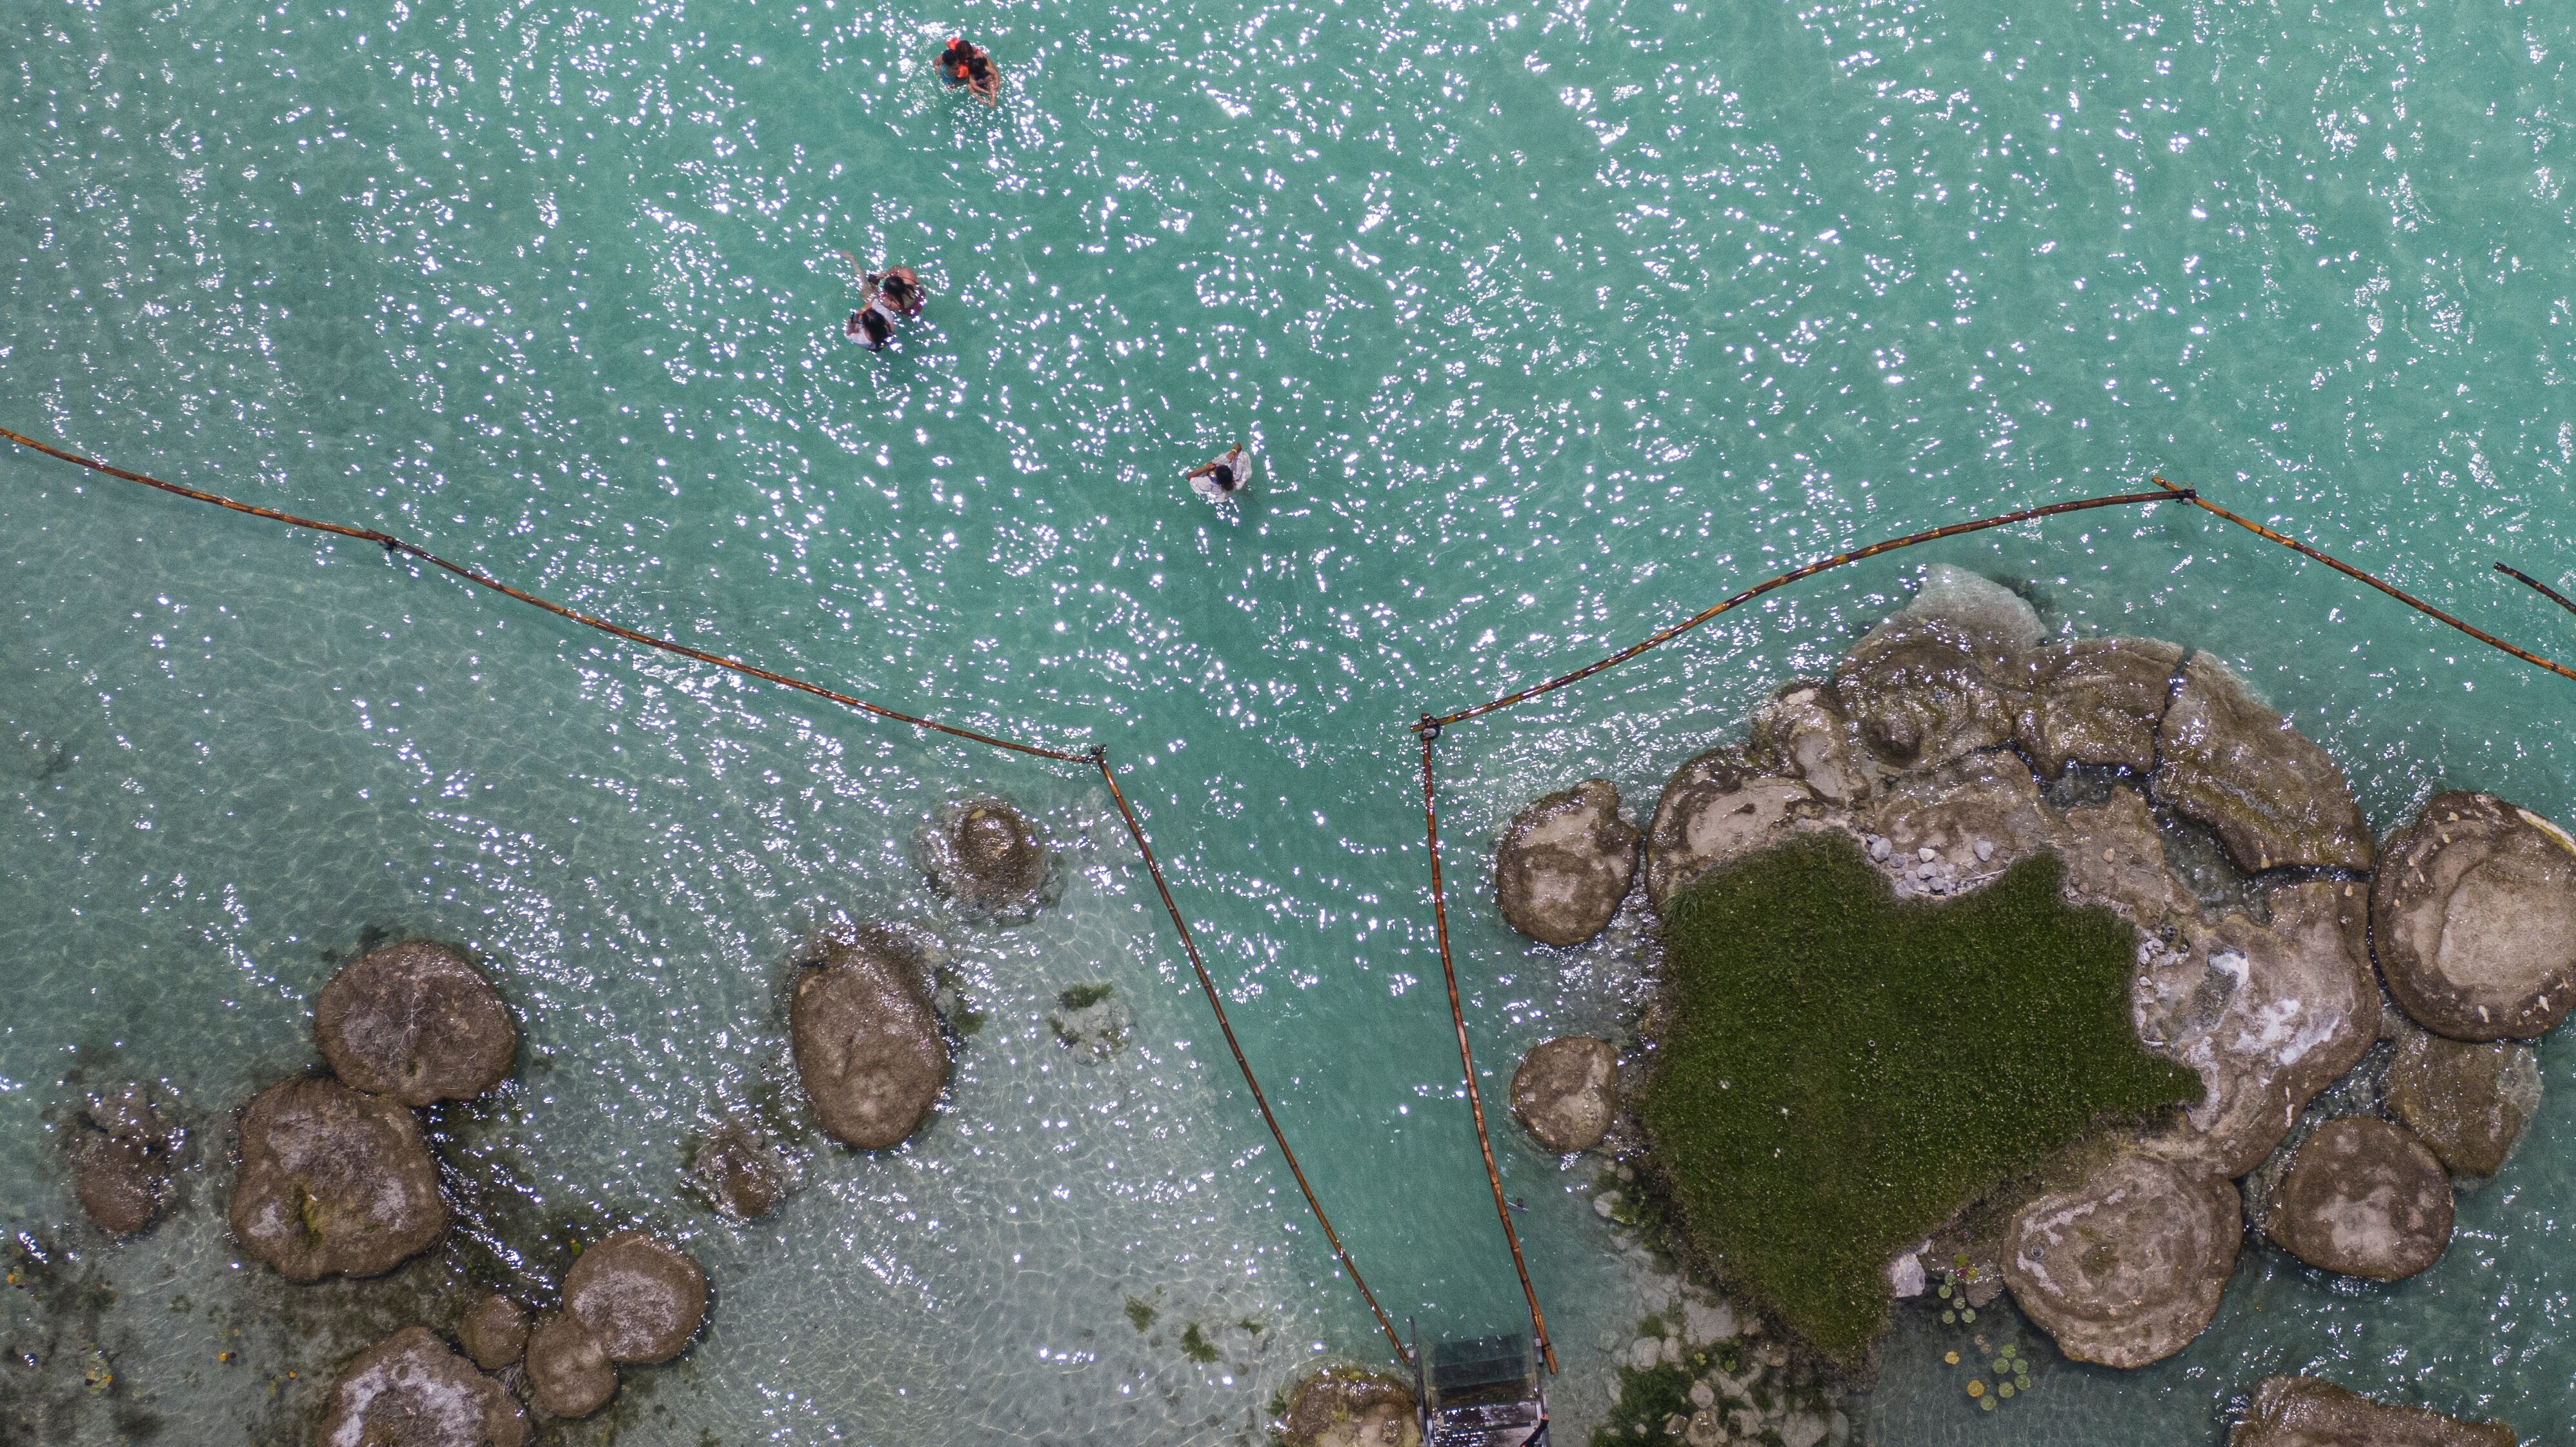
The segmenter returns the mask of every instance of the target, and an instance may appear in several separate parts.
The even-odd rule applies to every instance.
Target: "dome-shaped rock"
[[[2470,1043],[2409,1029],[2400,1040],[2387,1078],[2386,1099],[2390,1111],[2421,1138],[2448,1170],[2461,1176],[2490,1177],[2500,1171],[2538,1109],[2543,1079],[2532,1047],[2509,1041]]]
[[[1719,864],[1782,840],[1789,825],[1826,810],[1814,791],[1798,780],[1756,774],[1749,766],[1741,749],[1721,748],[1698,755],[1676,771],[1663,790],[1646,835],[1648,894],[1659,912],[1672,894]]]
[[[1637,869],[1639,832],[1621,817],[1619,793],[1609,781],[1595,778],[1538,799],[1515,816],[1498,845],[1495,868],[1497,903],[1507,923],[1523,934],[1549,945],[1570,946],[1585,942],[1605,928],[1631,888]]]
[[[1876,771],[1856,727],[1832,701],[1829,685],[1801,681],[1782,686],[1755,714],[1749,726],[1748,754],[1761,762],[1763,771],[1797,777],[1827,803],[1846,805],[1858,803],[1874,791]]]
[[[1915,600],[1862,638],[1832,676],[1832,696],[1870,750],[1900,768],[1927,767],[2012,740],[2018,710],[2022,652],[2038,644],[2042,630],[2028,603],[1999,585],[1948,564],[1930,566]]]
[[[2310,1265],[2342,1274],[2382,1280],[2403,1279],[2431,1267],[2447,1246],[2454,1226],[2451,1181],[2429,1149],[2405,1128],[2375,1117],[2357,1116],[2328,1121],[2299,1145],[2274,1190],[2265,1228],[2279,1244]]]
[[[133,1235],[147,1228],[172,1199],[172,1177],[185,1134],[154,1107],[149,1090],[140,1086],[126,1086],[88,1094],[74,1113],[65,1142],[76,1200],[94,1225],[111,1236]]]
[[[457,1326],[458,1343],[477,1366],[486,1371],[499,1371],[522,1357],[530,1330],[527,1312],[517,1303],[496,1291],[480,1297],[467,1311]]]
[[[751,1220],[768,1215],[784,1197],[788,1185],[783,1161],[757,1128],[743,1120],[728,1120],[709,1133],[699,1144],[690,1163],[691,1178],[719,1212],[736,1220]]]
[[[1516,1071],[1511,1086],[1511,1108],[1535,1140],[1547,1150],[1561,1155],[1590,1149],[1606,1135],[1616,1111],[1617,1050],[1607,1041],[1583,1035],[1549,1039],[1530,1049]]]
[[[2004,1278],[2020,1308],[2072,1358],[2122,1368],[2142,1366],[2177,1353],[2209,1324],[2233,1268],[2243,1230],[2241,1201],[2233,1183],[2196,1165],[2132,1149],[2112,1157],[2071,1188],[2047,1191],[2017,1213],[2006,1228]]]
[[[2198,651],[2184,664],[2182,689],[2165,712],[2158,734],[2159,764],[2150,782],[2155,798],[2213,829],[2238,867],[2253,873],[2293,865],[2364,871],[2371,868],[2371,839],[2343,774],[2323,749],[2291,728],[2286,719],[2259,703],[2213,655]]]
[[[417,1107],[448,1099],[470,1099],[508,1077],[518,1044],[509,1012],[490,984],[461,952],[428,940],[407,940],[372,952],[343,968],[323,987],[316,1005],[314,1034],[334,1074],[353,1088]]]
[[[2024,660],[2026,689],[2016,721],[2015,739],[2042,778],[2057,779],[2069,764],[2121,767],[2142,775],[2157,765],[2157,735],[2171,696],[2171,681],[2184,656],[2178,646],[2157,640],[2112,637],[2059,641],[2034,650]]]
[[[391,1099],[359,1093],[332,1079],[298,1078],[271,1087],[250,1101],[240,1117],[240,1168],[229,1211],[232,1231],[243,1246],[294,1281],[312,1281],[331,1274],[362,1277],[383,1273],[436,1241],[448,1223],[435,1165],[412,1113]]]
[[[415,1325],[393,1333],[357,1356],[333,1383],[316,1438],[319,1447],[522,1447],[530,1426],[520,1405],[500,1383],[482,1374],[430,1330]]]
[[[2264,1379],[2255,1390],[2247,1416],[2231,1430],[2227,1447],[2515,1447],[2516,1433],[2501,1422],[2472,1423],[2423,1409],[2379,1403],[2317,1378],[2278,1376]]]
[[[563,1279],[564,1309],[581,1320],[613,1363],[656,1364],[677,1355],[702,1326],[707,1300],[706,1276],[696,1262],[681,1251],[642,1232],[620,1232],[583,1251]]]
[[[2553,825],[2492,795],[2452,791],[2432,797],[2413,823],[2390,837],[2372,888],[2373,945],[2383,978],[2405,1013],[2430,1030],[2458,1039],[2533,1038],[2555,1027],[2576,1003],[2576,844]]]
[[[539,1319],[526,1342],[526,1370],[535,1406],[553,1417],[579,1419],[597,1411],[615,1395],[618,1385],[616,1370],[601,1342],[577,1316],[563,1310]]]
[[[1302,1380],[1288,1393],[1286,1413],[1275,1426],[1286,1447],[1417,1447],[1421,1440],[1413,1392],[1401,1379],[1382,1373],[1339,1367],[1319,1371]]]
[[[889,1149],[909,1138],[925,1119],[947,1081],[950,1059],[917,957],[908,947],[883,931],[870,930],[851,942],[829,944],[819,967],[805,970],[795,983],[791,1004],[791,1045],[799,1077],[825,1133],[861,1149]]]
[[[1047,853],[1030,822],[1009,803],[995,798],[982,798],[943,808],[919,837],[921,863],[933,887],[966,909],[1012,922],[1032,917],[1042,905],[1048,866]]]

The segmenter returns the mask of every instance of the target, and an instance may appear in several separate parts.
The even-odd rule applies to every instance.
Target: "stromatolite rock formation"
[[[2276,1187],[2266,1221],[2267,1233],[2301,1260],[2328,1271],[2382,1280],[2403,1279],[2431,1267],[2448,1243],[2454,1226],[2451,1181],[2429,1149],[2405,1128],[2375,1117],[2355,1116],[2328,1121],[2297,1148]]]
[[[2004,1244],[2004,1276],[2016,1302],[2072,1358],[2120,1368],[2143,1366],[2178,1352],[2214,1317],[2244,1232],[2240,1199],[2234,1183],[2197,1165],[2135,1150],[2118,1152],[2072,1187],[2044,1192],[2012,1217]]]
[[[320,1447],[521,1447],[530,1432],[525,1413],[507,1390],[456,1354],[429,1329],[413,1325],[391,1334],[356,1357],[334,1382],[316,1437]]]
[[[2109,906],[2138,926],[2147,937],[2161,941],[2165,931],[2193,921],[2198,903],[2168,867],[2163,842],[2146,799],[2134,789],[2114,788],[2102,803],[2068,808],[2060,819],[2056,846],[2065,866],[2065,889],[2071,898]]]
[[[2025,657],[2025,688],[2013,738],[2043,778],[2058,779],[2069,763],[2120,767],[2142,775],[2156,766],[2157,734],[2170,700],[2172,679],[2184,656],[2179,646],[2157,640],[2111,637],[2060,641],[2035,649]]]
[[[1606,927],[1629,891],[1636,874],[1639,832],[1620,816],[1620,797],[1611,782],[1598,778],[1584,780],[1570,790],[1544,795],[1516,815],[1497,848],[1495,871],[1497,902],[1506,922],[1523,934],[1548,945],[1571,946],[1587,941]]]
[[[343,968],[322,989],[316,1005],[314,1033],[333,1074],[353,1088],[416,1107],[477,1096],[507,1078],[518,1044],[509,1012],[492,987],[461,952],[428,940],[407,940],[372,952]]]
[[[799,1076],[824,1131],[835,1139],[863,1149],[889,1149],[909,1138],[925,1119],[947,1081],[950,1059],[916,952],[883,930],[868,930],[851,941],[828,943],[818,967],[805,970],[795,984],[791,1002],[791,1045]]]
[[[579,1318],[567,1311],[557,1311],[539,1320],[526,1342],[526,1368],[535,1406],[550,1416],[580,1419],[598,1410],[614,1396],[618,1385],[616,1370],[603,1345]]]
[[[1659,912],[1673,893],[1725,861],[1781,841],[1793,823],[1816,814],[1823,806],[1815,792],[1799,780],[1761,774],[1753,769],[1742,750],[1730,747],[1708,751],[1679,768],[1662,791],[1647,833],[1647,886],[1650,899]]]
[[[1832,690],[1840,709],[1857,725],[1861,740],[1877,756],[1898,767],[1924,767],[2011,741],[2015,729],[2022,654],[2039,643],[2041,627],[2028,604],[2002,586],[1946,564],[1929,567],[1915,599],[1859,641],[1833,675]]]
[[[2380,1403],[2314,1377],[2277,1376],[2264,1379],[2255,1390],[2248,1415],[2231,1430],[2228,1447],[2515,1447],[2515,1430],[2500,1422],[2473,1423],[2426,1410]]]
[[[2319,747],[2262,704],[2212,655],[2200,651],[2184,665],[2182,689],[2164,714],[2158,737],[2160,761],[2152,785],[2156,799],[2213,828],[2239,868],[2256,873],[2289,865],[2367,871],[2372,863],[2371,839],[2341,770]]]
[[[1860,739],[1858,727],[1833,702],[1829,685],[1802,681],[1782,686],[1754,716],[1749,729],[1748,755],[1761,762],[1762,771],[1794,776],[1806,783],[1820,799],[1835,805],[1852,805],[1866,798],[1874,788],[1876,769]]]
[[[2410,825],[2391,836],[2372,889],[2373,942],[2382,974],[2401,1008],[2425,1028],[2460,1040],[2531,1039],[2555,1027],[2576,1003],[2576,844],[2553,825],[2492,795],[2450,791],[2433,797]]]
[[[248,1103],[240,1118],[240,1170],[230,1207],[230,1227],[242,1245],[293,1281],[313,1281],[327,1275],[361,1277],[381,1274],[435,1242],[449,1219],[434,1163],[411,1112],[391,1099],[359,1093],[332,1079],[301,1078],[275,1084]]]
[[[517,1303],[496,1291],[478,1298],[461,1319],[457,1329],[458,1343],[479,1368],[495,1373],[522,1358],[530,1331],[527,1312]]]
[[[2448,1170],[2460,1176],[2491,1177],[2503,1167],[2537,1110],[2543,1089],[2536,1053],[2529,1046],[2507,1041],[2466,1043],[2412,1029],[2401,1037],[2387,1077],[2386,1100],[2390,1111],[2419,1137]]]
[[[1869,826],[1889,848],[1881,866],[1894,870],[1898,895],[1950,894],[1988,883],[2018,861],[2052,845],[2056,824],[2043,808],[2030,767],[2009,750],[1975,755],[1899,778],[1885,786],[1864,812]],[[1877,859],[1882,850],[1874,843],[1869,852]]]
[[[921,863],[933,887],[965,909],[1006,921],[1020,921],[1034,916],[1043,903],[1048,871],[1048,855],[1033,826],[1010,804],[997,798],[981,798],[942,808],[919,839]]]
[[[112,1236],[128,1236],[144,1231],[168,1204],[184,1133],[156,1108],[147,1087],[128,1085],[87,1094],[73,1115],[65,1142],[75,1196],[85,1214],[101,1230]]]
[[[696,1262],[681,1251],[644,1233],[628,1231],[615,1234],[583,1251],[563,1280],[564,1311],[578,1318],[612,1363],[647,1364],[665,1361],[678,1354],[703,1324],[707,1299],[706,1277]]]
[[[1511,1107],[1533,1138],[1544,1148],[1561,1155],[1590,1149],[1606,1135],[1616,1111],[1617,1051],[1607,1040],[1584,1036],[1568,1036],[1546,1040],[1528,1051],[1512,1080]]]
[[[736,1220],[752,1220],[768,1215],[785,1196],[787,1184],[785,1167],[777,1152],[751,1123],[737,1119],[720,1124],[700,1141],[690,1164],[690,1176],[720,1213]]]
[[[1287,1447],[1418,1447],[1421,1439],[1411,1387],[1393,1375],[1337,1366],[1304,1378],[1289,1394],[1287,1411],[1276,1427]]]

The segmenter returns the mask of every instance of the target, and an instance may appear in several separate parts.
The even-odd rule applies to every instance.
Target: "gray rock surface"
[[[2501,1421],[2473,1423],[2422,1409],[2379,1403],[2314,1377],[2277,1376],[2264,1379],[2256,1388],[2247,1416],[2231,1430],[2228,1447],[2515,1447],[2517,1433]]]
[[[533,1401],[537,1409],[553,1417],[576,1419],[589,1416],[613,1398],[618,1386],[616,1370],[603,1345],[579,1318],[561,1310],[539,1319],[526,1344],[526,1368]]]
[[[1952,894],[1983,886],[2020,860],[2053,846],[2057,822],[2042,804],[2029,766],[2014,753],[1999,751],[1962,758],[1948,764],[1902,776],[1885,786],[1863,813],[1868,828],[1891,847],[1881,866],[1893,872],[1898,895]]]
[[[1933,565],[1914,601],[1861,639],[1832,676],[1835,704],[1856,724],[1862,742],[1877,756],[1901,768],[1925,767],[2011,741],[2020,704],[2021,655],[2040,641],[2040,624],[2027,603],[1999,585],[1948,565]]]
[[[2373,945],[2390,992],[2414,1020],[2437,1033],[2465,1040],[2536,1037],[2555,1027],[2576,1003],[2576,847],[2557,827],[2490,794],[2448,791],[2429,800],[2413,823],[2391,835],[2373,886]]]
[[[457,1330],[458,1343],[478,1367],[487,1372],[497,1372],[522,1358],[531,1326],[527,1312],[516,1302],[496,1291],[480,1296],[460,1320]]]
[[[332,1079],[298,1078],[271,1087],[249,1101],[240,1118],[240,1168],[228,1215],[239,1243],[293,1281],[313,1281],[327,1275],[362,1277],[384,1273],[439,1239],[449,1219],[434,1163],[411,1112],[390,1098],[359,1093]]]
[[[318,1447],[521,1447],[530,1434],[526,1414],[507,1390],[451,1350],[435,1333],[413,1325],[396,1332],[356,1356],[333,1383],[316,1436]]]
[[[1401,1379],[1386,1373],[1337,1366],[1310,1374],[1288,1392],[1286,1414],[1275,1424],[1282,1441],[1289,1447],[1417,1447],[1421,1440],[1411,1387]]]
[[[1586,942],[1606,927],[1630,889],[1637,871],[1639,831],[1621,817],[1618,791],[1608,780],[1584,779],[1572,789],[1543,796],[1515,815],[1497,847],[1495,869],[1497,903],[1507,923],[1524,935],[1549,945],[1570,946]]]
[[[2504,1166],[2538,1108],[2543,1088],[2536,1052],[2530,1046],[2508,1041],[2469,1043],[2410,1029],[2401,1037],[2387,1078],[2386,1099],[2390,1111],[2420,1138],[2449,1171],[2461,1176],[2492,1177]]]
[[[933,887],[965,909],[1006,921],[1023,921],[1034,916],[1044,903],[1048,877],[1048,854],[1031,823],[1009,802],[987,797],[954,804],[940,810],[920,836],[920,859]]]
[[[735,1220],[753,1220],[771,1213],[787,1193],[785,1164],[757,1127],[745,1120],[731,1119],[720,1124],[700,1141],[690,1163],[690,1177],[719,1212]]]
[[[1748,752],[1761,771],[1799,778],[1825,802],[1848,806],[1867,798],[1874,789],[1877,769],[1860,739],[1858,727],[1834,704],[1829,684],[1802,681],[1783,686],[1756,712],[1750,724]]]
[[[2233,1183],[2196,1165],[2130,1149],[2112,1156],[2071,1187],[2045,1191],[2015,1214],[2005,1233],[2004,1278],[2018,1306],[2072,1358],[2115,1367],[2137,1367],[2171,1356],[2197,1336],[2213,1318],[2235,1261],[2243,1230],[2241,1201]]]
[[[2160,763],[2151,781],[2155,799],[2213,828],[2238,866],[2251,873],[2292,865],[2368,871],[2372,861],[2371,839],[2342,772],[2321,748],[2294,730],[2282,716],[2259,703],[2213,655],[2199,651],[2184,664],[2182,689],[2165,713],[2158,735]]]
[[[1647,885],[1650,900],[1660,912],[1672,894],[1718,865],[1785,839],[1793,824],[1826,813],[1829,807],[1802,781],[1757,773],[1740,749],[1729,747],[1704,752],[1679,768],[1665,786],[1647,831]]]
[[[2157,733],[2170,699],[2170,683],[2184,656],[2179,646],[2156,640],[2108,637],[2052,642],[2024,656],[2024,692],[2013,738],[2042,777],[2055,780],[2070,763],[2120,767],[2143,775],[2157,764]]]
[[[2154,940],[2168,928],[2190,924],[2197,914],[2197,901],[2169,869],[2162,840],[2146,798],[2134,789],[2116,786],[2102,803],[2069,808],[2060,816],[2057,847],[2065,866],[2064,892],[2075,901],[2109,906]]]
[[[835,1139],[863,1149],[891,1149],[910,1137],[925,1120],[947,1081],[950,1059],[916,952],[887,932],[869,929],[850,941],[827,943],[820,966],[806,970],[795,983],[791,1001],[791,1045],[799,1076],[824,1131]]]
[[[656,1364],[679,1354],[703,1324],[707,1301],[706,1277],[695,1261],[672,1246],[642,1232],[617,1232],[582,1252],[563,1280],[564,1309],[581,1320],[613,1363]]]
[[[408,940],[372,952],[340,970],[323,988],[316,1003],[314,1034],[333,1073],[352,1088],[418,1107],[446,1099],[470,1099],[508,1077],[518,1042],[508,1010],[492,987],[461,952],[428,940]]]
[[[75,1198],[92,1223],[110,1236],[129,1236],[145,1230],[173,1199],[173,1179],[185,1134],[156,1108],[146,1086],[128,1085],[87,1093],[73,1114],[65,1140]]]
[[[2277,1184],[2266,1220],[2267,1233],[2304,1262],[2328,1271],[2380,1280],[2399,1280],[2430,1268],[2448,1244],[2454,1223],[2451,1181],[2431,1151],[2407,1129],[2373,1116],[2350,1116],[2327,1122],[2299,1146]]]
[[[1515,1115],[1543,1148],[1560,1155],[1586,1150],[1599,1143],[1611,1125],[1617,1109],[1618,1054],[1609,1041],[1587,1036],[1566,1036],[1547,1040],[1533,1047],[1524,1057],[1512,1080],[1511,1101]]]

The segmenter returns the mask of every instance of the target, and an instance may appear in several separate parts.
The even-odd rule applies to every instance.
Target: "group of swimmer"
[[[851,313],[844,326],[845,336],[876,352],[891,342],[897,321],[918,318],[928,294],[911,267],[893,264],[878,272],[867,271],[853,253],[841,251],[861,285],[861,308]],[[946,85],[962,86],[988,106],[997,106],[1000,74],[987,51],[953,35],[939,58],[939,70]],[[1250,484],[1253,466],[1239,442],[1225,454],[1183,474],[1193,491],[1214,501],[1240,492]]]

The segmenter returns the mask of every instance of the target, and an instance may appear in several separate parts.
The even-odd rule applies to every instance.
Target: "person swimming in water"
[[[851,313],[845,324],[845,337],[859,342],[872,351],[882,350],[891,339],[893,332],[892,322],[880,307],[871,304]]]
[[[1234,495],[1249,485],[1251,469],[1244,457],[1244,447],[1238,443],[1221,457],[1191,470],[1184,475],[1193,490],[1212,500]]]
[[[865,272],[855,255],[845,250],[838,253],[848,262],[862,289],[862,302],[885,311],[890,319],[919,318],[927,292],[920,286],[916,273],[908,266],[890,266],[882,272]]]
[[[999,73],[988,52],[958,37],[952,37],[939,58],[939,67],[944,83],[964,86],[988,106],[998,106]]]

